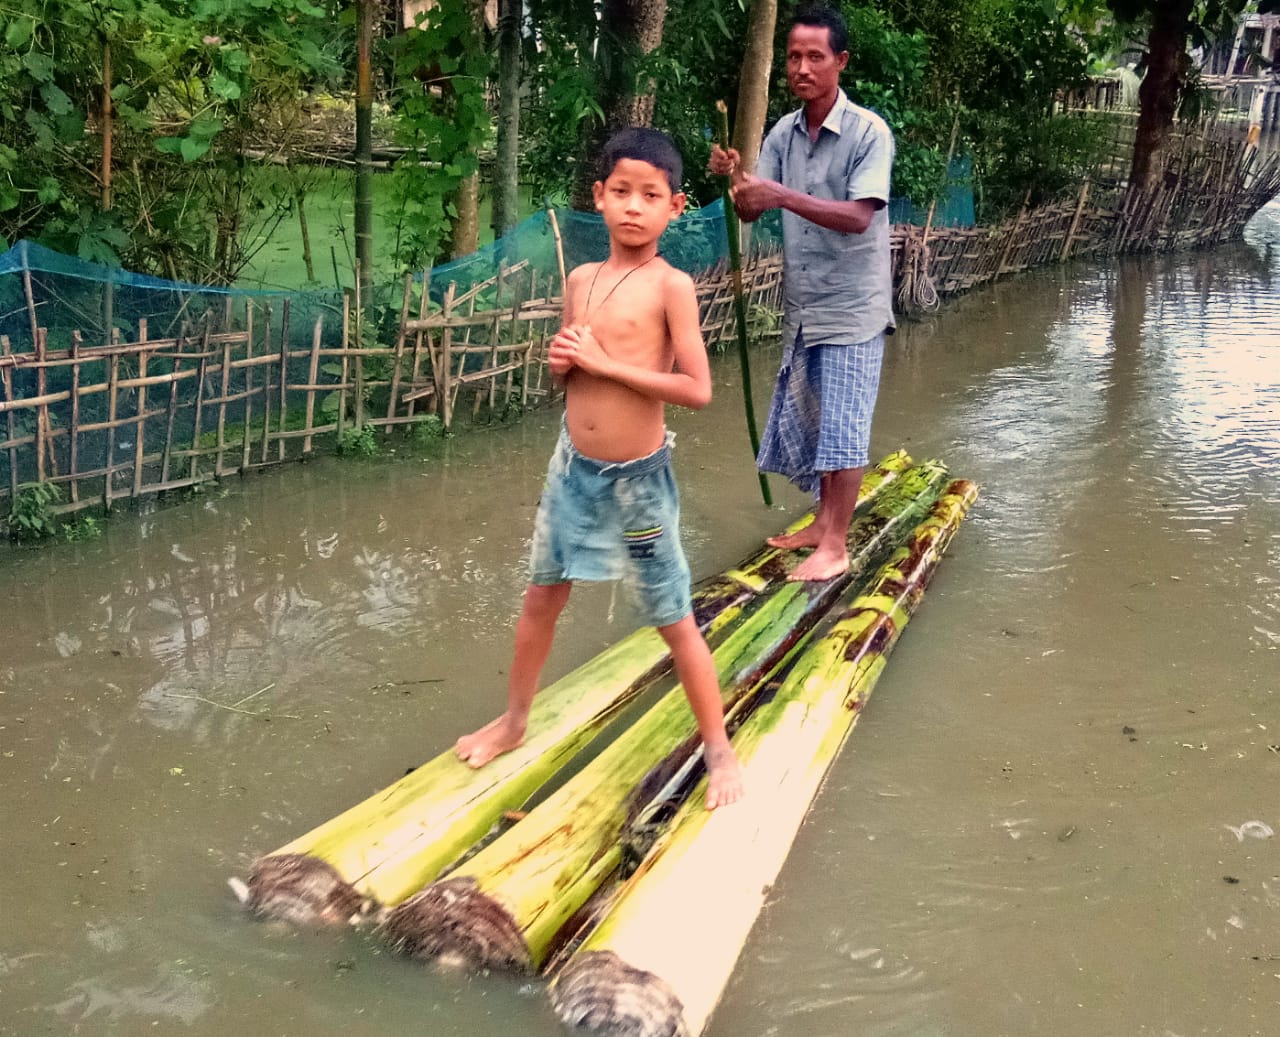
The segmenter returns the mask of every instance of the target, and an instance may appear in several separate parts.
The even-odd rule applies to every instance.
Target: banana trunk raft
[[[635,633],[542,692],[537,701],[525,745],[475,772],[447,752],[371,798],[255,863],[242,897],[256,913],[303,922],[340,922],[377,908],[379,936],[415,958],[548,974],[553,1008],[567,1025],[614,1037],[692,1036],[702,1033],[811,802],[978,490],[960,479],[944,487],[945,469],[938,461],[915,465],[898,453],[869,474],[850,534],[850,573],[823,583],[786,583],[795,554],[766,549],[696,588],[698,622],[711,644],[748,795],[744,803],[708,813],[696,775],[700,745],[682,690],[675,687],[511,828],[489,839],[503,812],[523,804],[628,703],[653,685],[670,667],[664,646],[653,630]]]
[[[542,691],[534,703],[524,744],[476,771],[462,763],[448,749],[380,792],[254,862],[247,884],[233,878],[231,886],[254,913],[301,923],[343,923],[378,906],[392,906],[421,889],[487,835],[505,813],[520,806],[593,739],[606,724],[670,671],[670,656],[655,629],[639,629]],[[784,585],[797,553],[764,547],[738,565],[700,583],[693,594],[698,624],[713,647],[724,640],[745,617]],[[897,451],[868,472],[858,501],[862,513],[912,465],[908,455]],[[805,516],[787,530],[801,529],[813,516]],[[856,550],[857,522],[851,535],[851,550]]]

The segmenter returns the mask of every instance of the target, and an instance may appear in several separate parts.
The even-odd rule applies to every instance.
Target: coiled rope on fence
[[[903,234],[898,293],[896,297],[898,309],[903,312],[933,311],[939,307],[940,299],[931,272],[931,254],[923,231],[917,237],[917,228],[906,227]]]

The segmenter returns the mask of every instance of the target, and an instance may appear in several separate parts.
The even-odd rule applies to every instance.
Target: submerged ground
[[[1019,1037],[1259,1035],[1274,1033],[1280,998],[1280,718],[1280,205],[1257,217],[1245,242],[1208,252],[1051,269],[972,294],[891,340],[874,446],[939,457],[984,489],[803,829],[710,1029],[714,1037]],[[234,483],[186,506],[112,523],[101,541],[0,555],[0,787],[5,803],[0,874],[0,1034],[505,1035],[560,1034],[537,982],[428,973],[355,933],[296,934],[247,921],[224,884],[252,860],[376,790],[489,717],[499,704],[533,511],[558,418],[548,411],[509,429],[455,439],[439,458],[366,466],[324,461]],[[804,508],[803,498],[775,483],[778,509],[762,508],[746,450],[734,360],[716,363],[718,398],[707,412],[674,415],[688,546],[698,576],[726,567]],[[623,635],[632,623],[626,604],[601,587],[575,596],[549,669],[560,674]],[[762,410],[774,355],[755,357]]]

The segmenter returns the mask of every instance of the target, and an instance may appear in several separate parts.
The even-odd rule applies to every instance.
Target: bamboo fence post
[[[203,327],[199,358],[197,364],[197,384],[194,405],[190,463],[188,467],[188,478],[193,481],[197,478],[203,410],[203,403],[206,381],[211,332],[211,323],[207,316],[203,319]]]
[[[282,463],[286,457],[285,443],[286,439],[288,411],[288,370],[290,355],[289,340],[291,309],[291,300],[285,297],[282,306],[280,360],[280,383],[279,406],[280,412],[277,445],[277,460]]]
[[[136,416],[133,475],[133,487],[132,492],[135,497],[141,493],[145,447],[145,433],[146,389],[145,382],[149,351],[141,350],[138,355],[138,378],[140,382],[136,391]],[[139,322],[138,342],[145,344],[148,340],[148,331],[146,318],[141,318]]]
[[[41,402],[36,411],[36,461],[37,481],[42,483],[46,481],[46,472],[45,457],[48,444],[48,417],[47,404]],[[34,342],[34,355],[36,363],[37,389],[37,398],[42,398],[46,395],[47,383],[47,373],[44,365],[47,329],[37,328]]]
[[[358,432],[364,428],[364,373],[363,369],[364,331],[364,302],[361,292],[361,278],[356,277],[353,315],[355,336],[354,355],[355,379],[354,401],[355,409],[354,428]]]
[[[562,239],[554,206],[548,205],[546,210],[552,231],[558,270],[560,278],[561,293],[562,297],[567,283],[567,276]],[[550,297],[550,287],[547,293]]]
[[[1089,182],[1086,178],[1082,185],[1074,215],[1059,257],[1059,262],[1064,262],[1068,259],[1087,200],[1089,191]]]
[[[104,488],[104,512],[110,513],[114,494],[113,482],[116,468],[115,457],[115,434],[118,411],[119,352],[112,352],[108,360],[108,428]]]
[[[340,442],[346,422],[346,398],[349,373],[349,332],[351,316],[350,311],[350,296],[344,292],[343,297],[342,320],[342,328],[340,341],[341,351],[341,367],[339,389],[339,399],[336,434]]]
[[[161,469],[161,485],[169,483],[170,464],[173,446],[179,388],[179,375],[182,357],[186,341],[186,334],[182,332],[175,343],[175,354],[172,365],[169,398],[167,408],[166,434],[162,452]]]
[[[412,288],[412,275],[406,272],[403,282],[403,294],[395,352],[386,418],[388,419],[388,432],[397,407],[401,378],[401,367],[404,355],[406,335],[406,325],[411,304]]]
[[[224,458],[226,446],[225,435],[227,399],[230,391],[232,336],[228,327],[222,333],[223,341],[218,415],[216,425],[215,459],[214,470],[215,477],[220,477],[224,472]]]
[[[450,322],[452,317],[453,301],[457,283],[451,282],[445,293],[442,310],[443,322],[439,343],[439,361],[437,370],[440,384],[441,415],[446,429],[451,428],[453,413],[452,360],[452,328]]]
[[[423,284],[420,297],[418,315],[419,327],[415,330],[412,354],[411,381],[413,399],[408,404],[408,414],[412,417],[416,412],[419,387],[421,376],[422,349],[424,333],[421,327],[421,322],[425,320],[429,311],[429,292],[430,268],[424,268],[423,275]]]
[[[315,395],[317,382],[322,334],[323,316],[318,314],[313,329],[312,342],[309,359],[305,422],[308,434],[304,437],[302,451],[304,455],[309,455],[313,449],[313,436],[311,432],[314,426]]]
[[[1006,272],[1006,264],[1012,248],[1025,216],[1031,197],[1031,190],[1028,189],[1018,214],[1009,231],[1001,257],[996,269],[995,278],[997,279]]]
[[[71,359],[71,382],[70,389],[71,397],[68,451],[70,485],[69,489],[70,499],[73,504],[79,504],[79,453],[78,448],[80,417],[80,392],[81,372],[80,351],[83,337],[78,329],[72,331],[69,355]]]
[[[9,462],[10,506],[16,503],[19,482],[18,473],[18,451],[14,444],[16,427],[14,410],[12,406],[14,402],[13,371],[11,364],[3,362],[12,356],[10,340],[7,335],[0,335],[0,381],[2,381],[6,408],[7,435]]]
[[[262,441],[259,456],[259,464],[264,464],[268,461],[272,419],[272,371],[270,365],[263,365],[264,383],[262,391],[264,402]],[[271,353],[272,319],[274,312],[271,304],[267,303],[265,307],[264,326],[263,330],[264,356]]]
[[[253,320],[253,305],[246,305],[245,357],[244,374],[244,402],[242,418],[242,440],[239,472],[243,475],[249,468],[253,391],[253,366],[250,362],[254,357]]]

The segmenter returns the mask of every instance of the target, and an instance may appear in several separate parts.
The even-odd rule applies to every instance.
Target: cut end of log
[[[324,860],[304,854],[280,854],[261,857],[254,863],[245,892],[236,889],[237,895],[251,912],[260,917],[283,920],[298,925],[334,925],[350,923],[368,912],[371,905]]]
[[[481,891],[473,879],[462,877],[437,881],[390,910],[380,930],[396,948],[413,957],[451,965],[460,963],[472,968],[489,968],[524,972],[532,969],[532,960],[522,933],[508,911],[494,899]]]
[[[613,1037],[689,1037],[681,1001],[667,983],[652,973],[632,967],[611,951],[592,951],[577,955],[561,970],[550,990],[552,1006],[561,1022],[570,1027]]]

